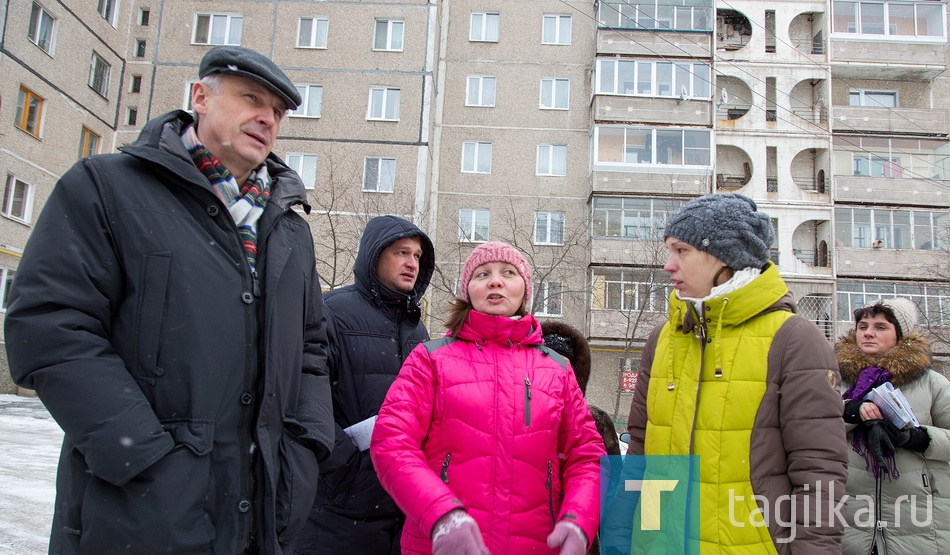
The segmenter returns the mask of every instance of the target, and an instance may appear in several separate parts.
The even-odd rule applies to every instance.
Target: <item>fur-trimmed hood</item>
[[[840,338],[834,347],[842,380],[850,384],[854,383],[863,369],[869,366],[877,366],[885,369],[893,375],[890,381],[894,387],[898,387],[911,382],[923,375],[932,365],[932,357],[930,343],[919,334],[910,334],[899,340],[895,346],[881,355],[870,355],[862,351],[857,344],[856,334],[853,330]]]
[[[585,393],[591,370],[591,356],[589,344],[583,334],[577,329],[562,321],[544,321],[541,325],[545,345],[569,359],[582,393]]]

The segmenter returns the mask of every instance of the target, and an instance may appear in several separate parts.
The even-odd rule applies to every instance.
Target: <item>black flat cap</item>
[[[279,67],[272,60],[253,50],[241,47],[231,46],[219,46],[208,51],[201,60],[199,68],[199,77],[203,78],[216,73],[236,75],[253,79],[263,84],[285,102],[288,110],[294,110],[301,104],[301,98],[295,86]]]

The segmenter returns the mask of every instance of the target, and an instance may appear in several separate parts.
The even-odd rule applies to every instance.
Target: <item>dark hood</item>
[[[407,306],[416,306],[428,288],[435,266],[434,247],[428,236],[413,223],[395,216],[388,215],[375,217],[367,223],[360,241],[359,249],[354,265],[355,286],[375,302],[389,304],[398,304],[407,303]],[[380,283],[375,270],[377,261],[382,251],[396,241],[408,237],[419,237],[423,252],[420,262],[419,273],[413,291],[409,293],[403,293],[392,290]]]

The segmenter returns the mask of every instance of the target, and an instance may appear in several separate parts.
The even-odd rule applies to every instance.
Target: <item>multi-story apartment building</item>
[[[772,253],[806,317],[822,327],[830,341],[848,329],[851,310],[877,295],[908,295],[918,301],[929,323],[942,326],[949,315],[950,122],[944,100],[949,90],[946,6],[939,1],[761,0],[442,0],[288,2],[192,0],[154,4],[145,0],[64,1],[7,0],[1,10],[0,71],[9,76],[0,87],[0,163],[6,186],[0,221],[0,276],[8,286],[33,222],[58,176],[83,155],[114,150],[133,141],[147,120],[170,109],[187,109],[200,58],[214,44],[240,44],[269,54],[297,84],[305,103],[284,121],[275,152],[301,173],[309,189],[321,276],[327,289],[347,282],[362,222],[377,213],[394,213],[417,221],[436,242],[438,270],[426,301],[430,331],[442,333],[440,314],[457,284],[460,263],[475,244],[488,240],[509,240],[525,251],[535,268],[535,314],[564,320],[586,331],[594,350],[594,371],[588,393],[592,401],[624,421],[642,344],[652,327],[665,317],[668,288],[661,233],[667,214],[692,196],[732,190],[753,197],[773,218],[777,240]],[[950,348],[938,340],[937,352],[950,355]]]

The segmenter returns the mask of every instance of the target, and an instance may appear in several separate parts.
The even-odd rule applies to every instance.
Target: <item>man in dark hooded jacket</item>
[[[369,221],[363,233],[354,267],[355,284],[328,292],[324,295],[330,341],[329,365],[333,392],[336,439],[332,455],[321,468],[322,472],[317,498],[307,525],[297,543],[297,553],[304,555],[396,555],[400,553],[399,541],[404,517],[379,482],[368,452],[368,433],[377,413],[404,360],[415,346],[430,338],[421,317],[419,303],[429,284],[435,265],[434,248],[429,238],[414,224],[394,216],[380,216]]]
[[[195,116],[177,110],[149,121],[134,144],[117,153],[86,157],[61,176],[27,242],[11,293],[5,323],[10,372],[18,384],[34,389],[64,432],[49,550],[52,554],[177,553],[274,555],[293,552],[293,539],[305,523],[316,492],[318,461],[328,456],[333,440],[331,397],[326,364],[328,345],[311,231],[295,206],[308,210],[304,186],[297,174],[271,153],[282,118],[302,100],[292,82],[270,59],[243,47],[216,47],[203,57],[191,95]]]

